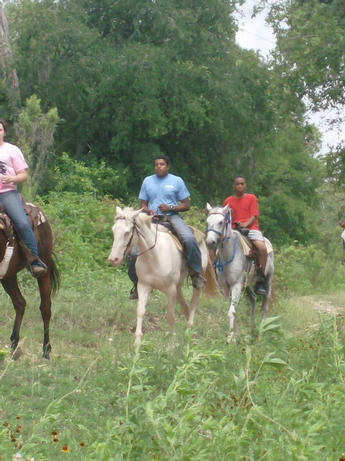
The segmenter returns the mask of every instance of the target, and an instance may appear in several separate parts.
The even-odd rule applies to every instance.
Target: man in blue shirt
[[[205,280],[201,274],[202,270],[201,263],[201,253],[193,233],[178,213],[189,210],[190,206],[190,194],[182,178],[169,173],[170,165],[170,159],[165,156],[160,156],[155,158],[154,162],[155,174],[145,178],[142,184],[139,194],[139,198],[141,201],[141,207],[143,211],[153,216],[167,216],[170,223],[180,240],[185,250],[186,259],[189,266],[194,288],[203,289],[205,285]],[[135,272],[135,256],[131,261],[129,267],[129,275],[135,286],[132,290],[130,298],[133,299],[137,298],[136,287],[137,278]]]

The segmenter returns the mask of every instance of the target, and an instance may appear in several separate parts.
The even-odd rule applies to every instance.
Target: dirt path
[[[345,293],[339,293],[337,294],[325,295],[315,296],[317,295],[312,296],[308,296],[302,297],[305,303],[310,304],[316,311],[327,314],[345,314]]]

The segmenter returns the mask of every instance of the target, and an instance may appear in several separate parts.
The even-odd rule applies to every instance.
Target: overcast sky
[[[239,30],[236,37],[238,44],[243,48],[259,51],[262,56],[267,56],[271,50],[275,45],[275,38],[271,30],[265,23],[265,12],[252,19],[251,14],[254,5],[257,3],[256,0],[247,0],[241,8],[241,11],[237,17],[239,26]],[[327,118],[333,119],[336,115],[331,112],[322,112],[309,115],[309,121],[318,127],[322,134],[322,145],[321,152],[324,153],[328,152],[330,147],[336,145],[345,140],[345,122],[338,128],[330,128],[326,121]]]

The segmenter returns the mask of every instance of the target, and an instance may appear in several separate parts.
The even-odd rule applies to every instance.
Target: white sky
[[[254,18],[251,18],[251,13],[254,5],[257,3],[256,0],[246,0],[237,16],[239,28],[236,38],[237,43],[243,48],[259,51],[261,55],[265,57],[275,45],[275,38],[270,28],[265,22],[265,13],[262,13]],[[325,153],[329,151],[331,147],[337,145],[341,141],[345,141],[345,120],[338,128],[329,126],[326,122],[327,118],[333,120],[336,116],[333,112],[329,111],[328,112],[310,113],[308,121],[315,124],[319,129],[322,135],[322,142],[321,153]]]

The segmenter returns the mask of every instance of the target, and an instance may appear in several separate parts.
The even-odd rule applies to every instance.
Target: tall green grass
[[[34,280],[24,272],[20,276],[24,296],[29,301],[21,332],[22,358],[13,362],[8,351],[8,339],[12,327],[13,309],[7,295],[1,293],[3,315],[0,320],[0,460],[10,460],[17,451],[24,459],[47,460],[228,460],[339,460],[345,453],[343,418],[345,411],[344,315],[341,304],[345,297],[341,285],[344,269],[340,262],[341,257],[328,259],[321,248],[288,247],[277,251],[274,300],[268,319],[262,322],[257,312],[255,333],[251,331],[248,302],[243,297],[238,310],[239,339],[235,344],[225,344],[228,330],[227,301],[220,297],[210,300],[203,299],[195,318],[195,327],[190,331],[185,329],[185,321],[177,308],[175,336],[169,337],[164,296],[154,291],[150,299],[144,323],[144,339],[140,349],[133,351],[136,303],[127,299],[130,285],[124,270],[109,267],[106,260],[112,241],[111,228],[115,204],[110,201],[99,202],[92,196],[84,197],[60,195],[58,206],[46,203],[45,208],[54,226],[57,253],[62,274],[62,288],[54,301],[51,324],[51,340],[53,348],[50,363],[41,358],[43,327],[38,307],[39,299]],[[318,301],[335,309],[316,309]],[[202,214],[190,217],[194,224]],[[327,276],[331,268],[334,277]],[[190,287],[184,290],[190,296]]]

